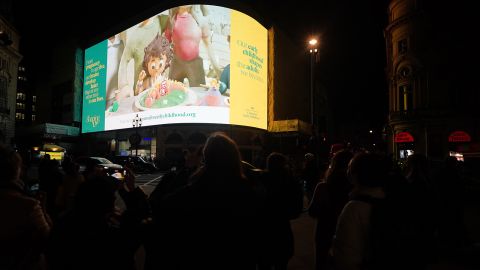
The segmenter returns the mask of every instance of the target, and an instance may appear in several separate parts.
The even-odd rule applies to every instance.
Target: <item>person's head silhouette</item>
[[[241,160],[240,154],[236,143],[230,138],[226,135],[222,133],[213,133],[207,140],[203,152],[204,156],[205,166],[207,170],[222,174],[227,173],[238,176],[242,175]]]

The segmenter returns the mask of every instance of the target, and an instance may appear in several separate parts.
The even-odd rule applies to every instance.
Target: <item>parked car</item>
[[[135,173],[153,173],[157,171],[158,169],[155,164],[151,162],[147,162],[144,158],[137,156],[117,156],[112,159],[117,163],[123,165],[123,166],[131,168]]]
[[[124,168],[121,164],[116,164],[105,158],[101,157],[80,157],[76,159],[76,161],[80,167],[80,172],[83,173],[86,169],[89,164],[99,167],[105,170],[106,171],[108,175],[115,177],[122,180],[125,174]]]

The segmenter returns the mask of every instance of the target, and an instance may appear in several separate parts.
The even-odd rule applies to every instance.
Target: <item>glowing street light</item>
[[[315,64],[318,51],[317,47],[319,42],[316,38],[311,38],[308,42],[309,46],[308,44],[310,55],[310,101],[311,99],[310,106],[311,110],[310,114],[311,125],[315,127],[314,120],[314,68],[314,64]]]

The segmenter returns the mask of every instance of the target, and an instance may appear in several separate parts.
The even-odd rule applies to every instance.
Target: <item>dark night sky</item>
[[[319,67],[322,82],[330,91],[330,102],[337,125],[359,122],[364,123],[364,128],[380,127],[386,119],[387,109],[387,86],[385,80],[385,42],[383,38],[383,31],[386,25],[388,0],[320,0],[313,4],[309,1],[295,2],[295,6],[268,0],[258,1],[241,1],[240,4],[249,7],[268,22],[274,22],[288,34],[300,49],[305,48],[308,37],[311,33],[322,33],[321,61]],[[70,36],[78,37],[80,41],[88,44],[92,38],[103,39],[110,34],[124,29],[126,22],[131,21],[142,14],[153,15],[155,10],[147,11],[153,7],[157,7],[161,1],[136,1],[134,5],[123,5],[109,6],[101,1],[85,0],[77,7],[73,4],[57,6],[57,4],[48,2],[29,2],[17,0],[13,2],[15,24],[21,35],[21,48],[23,53],[35,72],[41,72],[39,63],[44,62],[53,43],[58,43]],[[97,14],[88,13],[88,9],[96,10]],[[22,8],[28,4],[28,11]]]

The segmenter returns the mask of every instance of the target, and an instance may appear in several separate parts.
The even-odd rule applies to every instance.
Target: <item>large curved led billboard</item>
[[[85,55],[82,121],[82,132],[92,132],[131,128],[134,118],[140,118],[143,126],[147,126],[178,123],[211,123],[239,125],[267,129],[267,52],[268,34],[266,29],[254,19],[241,12],[219,6],[203,5],[189,5],[172,8],[147,19],[87,49]]]

